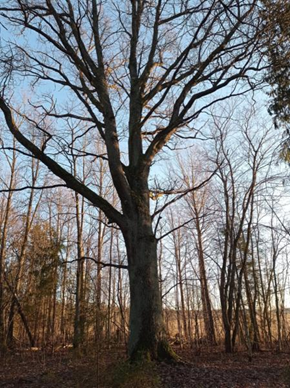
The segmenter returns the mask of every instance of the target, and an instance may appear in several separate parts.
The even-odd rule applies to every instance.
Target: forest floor
[[[246,353],[240,352],[229,355],[215,349],[205,351],[198,355],[194,354],[191,349],[175,349],[185,362],[176,365],[163,363],[153,366],[149,364],[133,370],[125,361],[125,350],[112,348],[98,352],[87,351],[87,354],[78,355],[70,349],[64,349],[56,351],[52,354],[41,350],[8,352],[4,357],[0,358],[0,387],[11,388],[129,388],[207,388],[290,387],[290,353],[275,353],[265,352],[255,353],[253,358],[250,362]]]

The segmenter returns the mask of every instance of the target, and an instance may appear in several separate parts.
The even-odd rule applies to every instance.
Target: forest
[[[290,3],[279,0],[0,0],[0,387],[172,388],[177,387],[290,387],[290,136]]]

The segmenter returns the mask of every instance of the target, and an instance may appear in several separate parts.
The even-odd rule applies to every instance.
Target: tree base
[[[157,356],[158,361],[176,362],[180,362],[182,360],[181,359],[175,352],[166,340],[161,340],[158,345]]]
[[[166,340],[160,340],[157,345],[153,349],[142,347],[137,348],[130,356],[130,361],[133,363],[137,363],[145,361],[162,361],[174,363],[181,361],[181,358],[177,355],[169,344]]]

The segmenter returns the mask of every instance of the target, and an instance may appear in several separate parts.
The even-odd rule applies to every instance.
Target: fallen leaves
[[[176,350],[183,359],[183,363],[172,364],[160,363],[156,368],[164,388],[245,388],[249,387],[268,388],[290,387],[290,353],[273,353],[267,352],[255,353],[252,362],[249,362],[247,354],[243,353],[226,354],[216,348],[196,356],[191,349]],[[104,349],[98,354],[92,351],[80,356],[70,349],[63,349],[52,354],[48,354],[42,351],[36,351],[8,353],[6,357],[0,360],[0,387],[11,388],[100,388],[109,387],[106,383],[108,375],[120,361],[126,357],[123,349]],[[144,388],[148,388],[145,383]]]

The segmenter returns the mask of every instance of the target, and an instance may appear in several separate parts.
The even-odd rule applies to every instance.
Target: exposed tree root
[[[130,356],[130,362],[135,363],[146,361],[158,361],[156,362],[164,361],[173,363],[182,362],[181,358],[177,355],[167,341],[163,339],[158,342],[153,348],[143,347],[138,347]]]

